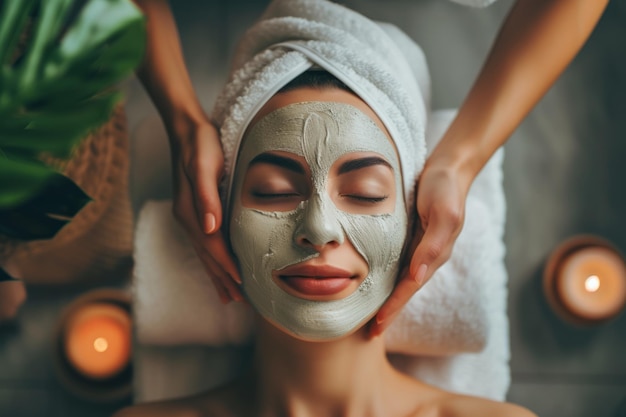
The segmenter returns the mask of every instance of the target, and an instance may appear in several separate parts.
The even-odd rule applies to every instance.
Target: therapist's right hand
[[[218,192],[218,185],[222,176],[224,159],[217,129],[208,120],[200,122],[185,122],[169,128],[172,157],[172,167],[174,190],[174,215],[185,228],[200,259],[211,278],[222,302],[227,303],[232,300],[242,301],[243,297],[238,285],[241,281],[234,260],[221,231],[222,213],[220,198]]]

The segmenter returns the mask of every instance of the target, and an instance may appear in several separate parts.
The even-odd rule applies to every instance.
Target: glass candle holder
[[[543,281],[544,292],[549,303],[558,315],[570,323],[581,325],[591,325],[607,321],[615,317],[623,310],[626,303],[626,266],[620,253],[611,243],[599,237],[587,235],[572,237],[556,247],[550,256],[544,270]]]
[[[94,402],[114,402],[129,398],[131,394],[132,372],[132,325],[130,305],[130,296],[122,291],[113,289],[100,289],[83,294],[72,302],[62,313],[55,335],[55,367],[60,381],[70,392],[83,399]]]

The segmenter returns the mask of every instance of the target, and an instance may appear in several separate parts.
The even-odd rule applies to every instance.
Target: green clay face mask
[[[288,105],[266,115],[249,130],[242,143],[234,175],[231,203],[230,237],[233,249],[239,261],[244,290],[250,303],[264,318],[291,335],[306,340],[330,340],[350,334],[366,323],[382,305],[393,289],[398,271],[400,258],[406,236],[407,218],[402,187],[401,169],[394,146],[372,119],[353,106],[334,102],[305,102]],[[294,296],[284,291],[273,281],[272,272],[309,260],[319,255],[314,248],[297,244],[295,236],[304,236],[312,243],[319,245],[332,241],[343,243],[347,238],[369,266],[369,273],[358,289],[343,299],[329,301],[315,301]],[[376,152],[392,165],[396,189],[394,209],[392,213],[371,215],[347,213],[338,209],[327,191],[329,171],[338,158],[352,152]],[[312,190],[309,198],[290,211],[273,212],[244,207],[240,201],[247,168],[251,160],[260,154],[272,151],[285,151],[304,157],[311,171]]]

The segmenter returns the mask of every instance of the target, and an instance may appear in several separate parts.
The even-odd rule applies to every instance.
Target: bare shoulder
[[[453,395],[448,398],[442,406],[443,416],[448,417],[538,417],[533,412],[523,407],[510,403],[499,402],[477,397],[458,395]]]
[[[495,401],[480,397],[460,394],[447,391],[435,386],[408,377],[406,386],[407,390],[402,393],[401,398],[412,398],[413,402],[407,408],[414,411],[407,413],[413,417],[537,417],[533,412],[514,404]]]

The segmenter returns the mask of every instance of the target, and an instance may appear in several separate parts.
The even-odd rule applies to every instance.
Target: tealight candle
[[[616,250],[608,243],[599,239],[591,237],[587,238],[576,238],[566,242],[555,250],[546,268],[544,279],[544,287],[549,300],[558,312],[571,321],[588,324],[607,320],[617,315],[623,309],[626,302],[626,267],[622,258]]]
[[[126,368],[129,363],[131,355],[131,322],[128,312],[116,305],[109,303],[100,302],[83,305],[69,318],[64,333],[64,349],[68,362],[81,374],[86,377],[100,380],[114,377]]]
[[[103,288],[85,292],[71,302],[60,315],[55,333],[54,354],[54,367],[60,383],[70,392],[83,400],[101,403],[109,403],[129,399],[132,394],[132,374],[133,370],[131,354],[132,338],[131,297],[125,290]]]

